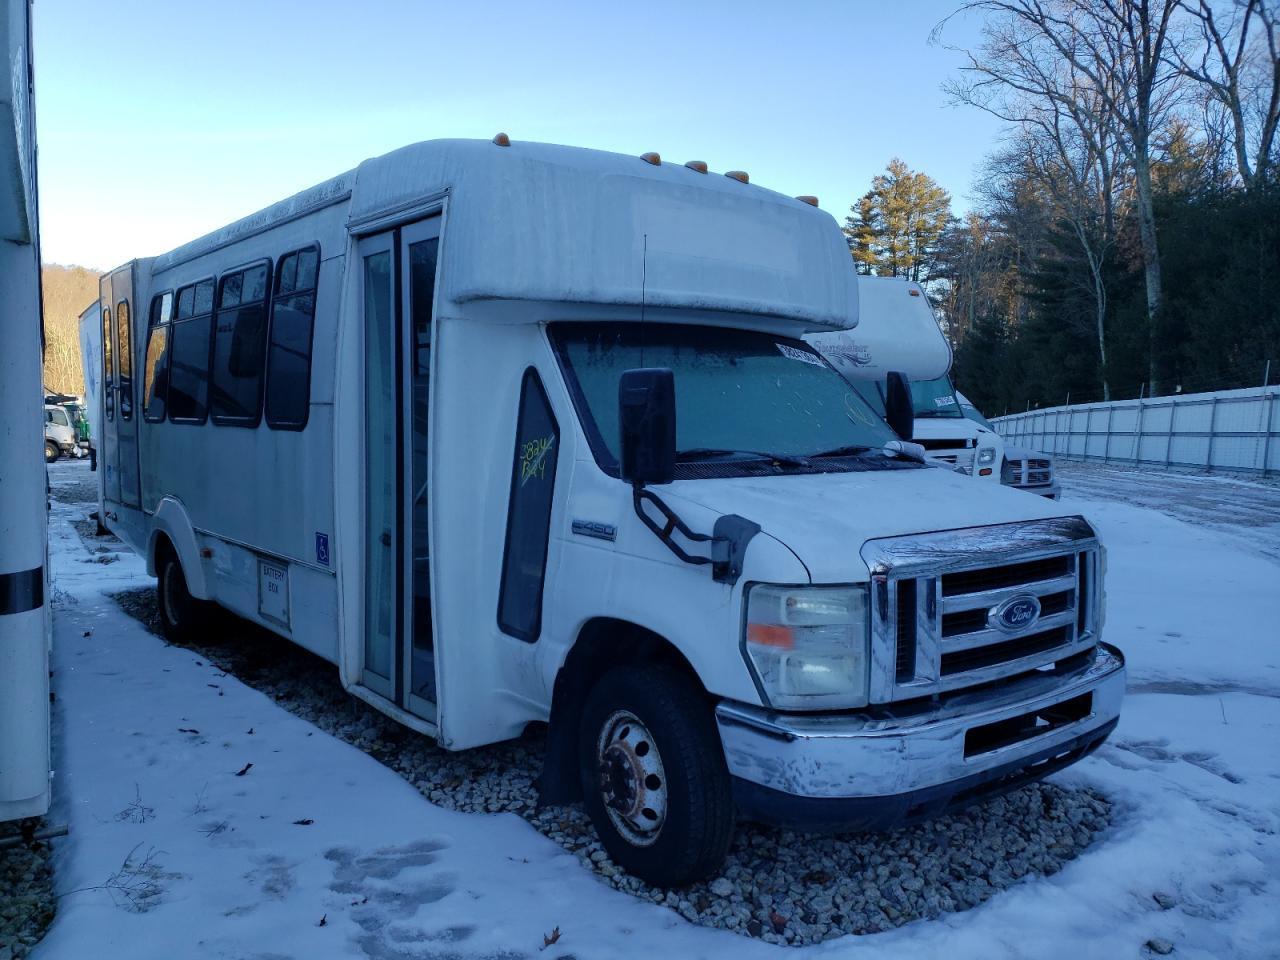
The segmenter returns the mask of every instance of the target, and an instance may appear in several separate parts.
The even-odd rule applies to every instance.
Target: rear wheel
[[[628,872],[658,887],[682,886],[713,874],[722,864],[734,830],[730,779],[707,696],[691,679],[674,669],[655,665],[617,667],[604,675],[591,691],[584,706],[579,745],[580,772],[586,809],[610,858]]]
[[[57,461],[60,455],[60,450],[57,444],[52,441],[46,440],[44,446],[45,459],[46,463],[51,463]]]
[[[191,644],[201,639],[208,628],[215,605],[207,601],[197,599],[190,594],[181,564],[173,548],[167,544],[161,547],[157,559],[157,601],[162,632],[170,643],[181,645]]]

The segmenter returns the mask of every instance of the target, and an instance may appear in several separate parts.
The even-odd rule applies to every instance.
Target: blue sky
[[[656,150],[667,160],[703,159],[715,170],[746,169],[754,182],[786,193],[815,195],[839,220],[893,155],[937,178],[964,210],[980,163],[1002,133],[998,123],[972,108],[951,106],[939,86],[957,68],[959,54],[928,43],[930,30],[959,0],[835,0],[591,2],[392,2],[388,0],[241,2],[39,0],[34,9],[44,258],[106,269],[135,256],[157,254],[397,146],[435,137],[490,137],[501,129],[517,139],[557,142],[632,153]],[[957,23],[946,34],[953,43],[970,41],[977,24]]]

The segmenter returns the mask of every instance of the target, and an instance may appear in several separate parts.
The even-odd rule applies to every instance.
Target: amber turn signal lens
[[[748,640],[757,645],[786,649],[793,649],[795,644],[792,629],[787,626],[773,625],[757,623],[750,623],[747,628]]]

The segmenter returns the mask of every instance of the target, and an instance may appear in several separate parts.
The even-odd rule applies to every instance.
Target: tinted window
[[[104,412],[107,420],[113,420],[115,398],[113,360],[113,335],[110,309],[102,309],[102,320]]]
[[[146,354],[144,365],[144,419],[150,422],[159,422],[165,419],[169,361],[168,350],[169,330],[168,325],[171,319],[173,303],[173,293],[167,292],[152,299]]]
[[[208,407],[208,375],[212,322],[211,310],[213,301],[214,281],[207,280],[178,291],[178,317],[169,327],[169,369],[167,403],[169,420],[174,421],[204,423]],[[184,310],[197,311],[184,317]],[[203,304],[204,312],[198,310]]]
[[[223,277],[219,286],[218,309],[215,317],[212,368],[211,408],[215,423],[249,426],[257,426],[260,417],[266,325],[266,297],[268,264],[262,263]]]
[[[545,392],[535,370],[529,367],[523,377],[517,426],[498,612],[498,624],[504,632],[530,642],[536,641],[540,631],[543,587],[554,484],[559,448],[559,429]]]
[[[308,420],[312,345],[319,258],[319,249],[312,247],[283,256],[278,265],[269,336],[265,401],[265,414],[268,425],[274,428],[302,429]]]
[[[132,388],[132,357],[130,331],[130,310],[128,301],[122,301],[116,306],[119,389],[119,412],[123,420],[129,420],[132,416],[133,395]]]

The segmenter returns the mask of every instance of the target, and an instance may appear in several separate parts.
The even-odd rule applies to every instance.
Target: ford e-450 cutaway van
[[[839,227],[807,198],[789,198],[699,165],[497,139],[493,142],[436,141],[402,148],[166,254],[125,264],[100,280],[102,517],[156,573],[163,630],[179,641],[203,628],[212,602],[331,660],[349,692],[455,751],[518,736],[531,724],[548,723],[543,801],[584,803],[611,858],[646,881],[673,886],[716,871],[738,818],[826,829],[864,829],[936,814],[1055,770],[1095,749],[1116,725],[1125,678],[1120,652],[1101,643],[1104,553],[1093,526],[1056,505],[925,463],[803,338],[857,323],[859,286]]]

